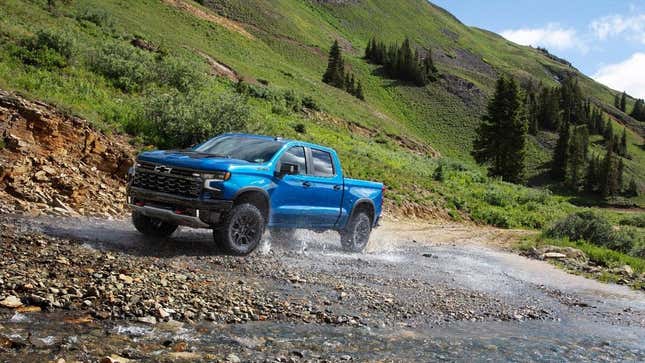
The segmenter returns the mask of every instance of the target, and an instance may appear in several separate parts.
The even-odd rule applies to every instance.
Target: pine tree
[[[584,190],[588,193],[593,193],[597,190],[599,182],[598,172],[599,170],[599,164],[600,162],[597,156],[590,160],[587,167],[587,171],[585,177],[585,183]]]
[[[606,125],[605,128],[603,136],[606,145],[610,143],[608,142],[614,137],[613,132],[613,126],[610,120],[608,120]]]
[[[632,111],[630,114],[632,117],[640,121],[645,121],[645,101],[642,99],[638,99],[635,103]]]
[[[582,186],[587,159],[588,152],[589,136],[586,124],[572,128],[572,135],[569,143],[567,152],[566,171],[565,182],[570,189],[577,191]]]
[[[628,186],[625,191],[625,195],[629,197],[635,197],[639,195],[639,191],[638,186],[634,178],[631,178],[630,182],[628,185]]]
[[[614,153],[613,148],[614,139],[612,136],[609,140],[607,148],[605,157],[603,161],[602,172],[601,195],[605,198],[609,196],[615,195],[618,189],[618,180],[617,171]]]
[[[570,128],[568,122],[563,122],[560,126],[559,135],[555,150],[554,151],[552,160],[551,165],[551,173],[552,177],[556,180],[563,181],[566,175],[568,155],[570,135]]]
[[[619,154],[623,157],[628,157],[627,152],[627,143],[626,128],[623,128],[623,132],[621,137],[619,149]]]
[[[525,147],[527,128],[523,104],[518,86],[514,80],[502,77],[497,81],[495,94],[488,106],[487,114],[482,117],[482,121],[478,129],[472,155],[479,164],[488,164],[489,175],[500,176],[503,180],[517,183],[523,181],[523,177],[525,157]]]
[[[341,51],[337,40],[335,40],[330,50],[328,60],[328,66],[322,78],[322,81],[335,87],[343,89],[344,87],[344,63],[342,57]]]
[[[541,128],[547,130],[558,130],[561,118],[560,116],[559,101],[559,92],[556,88],[551,89],[545,87],[540,94],[539,99],[538,123]]]
[[[618,109],[620,109],[620,97],[617,93],[614,98],[614,107]]]
[[[620,110],[624,112],[626,112],[626,92],[623,92],[621,96],[620,103]]]
[[[624,163],[622,158],[618,158],[618,164],[616,172],[616,189],[615,193],[617,194],[621,193],[621,192],[623,188],[623,179],[624,167]]]
[[[357,83],[357,85],[355,95],[357,98],[361,100],[365,100],[363,92],[362,84],[360,80]]]

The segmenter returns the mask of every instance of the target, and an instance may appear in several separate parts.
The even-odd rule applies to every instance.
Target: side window
[[[315,149],[311,149],[312,156],[313,162],[313,169],[314,167],[313,175],[323,177],[330,177],[334,175],[334,168],[332,160],[331,154],[327,152]]]
[[[304,147],[297,146],[289,149],[281,156],[280,161],[278,168],[283,164],[281,163],[287,163],[294,164],[298,166],[298,175],[305,175],[307,172],[305,153]]]

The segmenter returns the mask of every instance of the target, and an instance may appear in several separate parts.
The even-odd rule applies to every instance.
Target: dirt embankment
[[[134,150],[128,143],[125,137],[114,135],[108,136],[91,128],[86,121],[62,113],[51,106],[40,102],[33,102],[0,89],[0,158],[0,213],[18,212],[37,215],[42,213],[64,215],[118,216],[124,213],[124,209],[125,191],[124,179],[128,169],[132,164]]]

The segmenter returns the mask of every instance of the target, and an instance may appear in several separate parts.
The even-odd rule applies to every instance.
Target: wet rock
[[[151,316],[143,316],[145,317],[141,317],[137,318],[137,321],[144,323],[153,325],[157,323],[157,319],[155,317]]]
[[[230,353],[230,354],[226,356],[226,361],[232,363],[240,363],[241,361],[241,360],[236,354]]]
[[[0,301],[0,306],[7,308],[17,308],[23,305],[21,301],[18,297],[11,295]]]
[[[563,259],[567,257],[565,254],[556,252],[547,252],[541,255],[542,260],[543,259]]]

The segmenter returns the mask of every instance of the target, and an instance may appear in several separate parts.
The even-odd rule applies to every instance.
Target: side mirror
[[[293,175],[298,173],[298,166],[297,164],[285,163],[281,163],[280,170],[275,172],[275,176],[280,178],[286,175]]]

